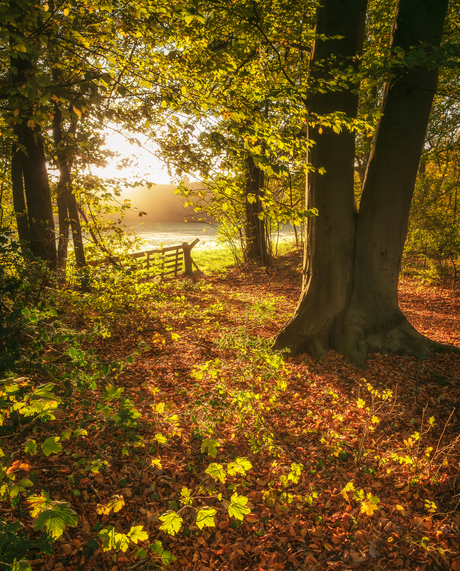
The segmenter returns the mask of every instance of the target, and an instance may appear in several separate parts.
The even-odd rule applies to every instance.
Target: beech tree
[[[322,357],[331,349],[338,350],[348,362],[363,366],[368,354],[394,352],[422,356],[442,347],[416,331],[401,312],[398,302],[398,282],[412,196],[432,103],[437,86],[439,61],[437,57],[448,7],[448,0],[398,0],[390,44],[391,53],[404,64],[393,67],[391,77],[385,85],[381,112],[365,174],[359,211],[356,210],[353,190],[355,146],[354,135],[350,128],[335,132],[317,122],[309,127],[309,137],[315,141],[309,153],[309,161],[315,169],[307,175],[307,208],[318,208],[319,216],[308,219],[304,262],[303,287],[300,301],[294,315],[277,336],[275,347],[296,353],[307,352],[316,357]],[[309,111],[312,118],[339,113],[351,120],[356,116],[358,105],[358,86],[345,71],[356,67],[363,42],[367,4],[366,0],[327,0],[317,9],[316,36],[311,56],[311,81],[321,86],[309,100]],[[339,85],[336,75],[349,77]]]

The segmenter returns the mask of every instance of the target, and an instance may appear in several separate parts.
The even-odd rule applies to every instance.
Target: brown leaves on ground
[[[68,528],[52,556],[42,556],[32,563],[34,569],[75,571],[79,569],[155,569],[154,559],[136,560],[137,545],[117,554],[102,552],[98,531],[111,525],[125,534],[132,525],[143,525],[152,544],[157,539],[177,557],[170,569],[197,571],[367,569],[379,570],[402,569],[460,569],[460,447],[459,443],[460,355],[444,354],[422,362],[395,356],[372,355],[366,372],[344,364],[340,356],[331,352],[323,362],[315,361],[304,355],[278,364],[267,361],[269,340],[293,311],[300,292],[299,256],[286,256],[278,269],[268,275],[256,269],[170,283],[161,302],[120,319],[110,338],[100,341],[97,349],[108,361],[138,352],[133,364],[110,382],[124,390],[141,414],[136,431],[123,426],[114,429],[104,422],[95,405],[102,399],[96,390],[74,395],[65,414],[53,426],[40,429],[52,435],[82,425],[89,433],[71,441],[62,453],[28,462],[54,499],[66,499],[79,514],[78,528]],[[454,291],[404,280],[401,285],[401,307],[415,327],[435,340],[460,346],[459,299]],[[193,510],[183,511],[184,525],[174,537],[159,531],[161,513],[179,508],[182,488],[197,489],[210,462],[228,462],[237,457],[248,457],[253,467],[243,479],[216,484],[216,497],[205,502],[217,509],[216,527],[197,529]],[[153,406],[164,402],[170,414],[178,415],[175,429],[158,424],[168,439],[166,446],[150,439]],[[229,517],[224,503],[217,500],[218,492],[228,499],[235,489],[248,498],[251,512],[242,523]],[[202,442],[211,432],[220,445],[215,459],[202,452]],[[212,366],[198,375],[190,374],[211,361]],[[110,502],[120,508],[115,512],[107,507]],[[29,474],[19,463],[14,469]]]

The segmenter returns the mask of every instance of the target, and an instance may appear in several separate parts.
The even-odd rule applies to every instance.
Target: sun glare
[[[149,149],[153,151],[153,146],[149,144],[145,137],[139,136],[134,137],[127,133],[124,135],[107,129],[105,148],[117,153],[106,167],[92,167],[92,172],[102,178],[108,179],[112,178],[125,179],[130,183],[139,182],[148,182],[158,184],[173,184],[167,172],[165,165],[159,161]],[[133,141],[136,139],[139,141],[140,145]]]

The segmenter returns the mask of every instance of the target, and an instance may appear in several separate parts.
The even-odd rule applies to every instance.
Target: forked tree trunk
[[[264,183],[264,171],[255,164],[252,157],[248,155],[247,162],[247,175],[245,193],[246,223],[245,228],[245,235],[246,241],[244,254],[246,260],[257,261],[266,266],[268,263],[268,256],[264,220],[258,216],[263,214],[263,208],[261,200],[261,193]]]
[[[320,235],[324,242],[319,248],[323,253],[322,264],[315,263],[319,243],[310,241],[307,258],[312,264],[296,314],[279,334],[275,347],[288,348],[294,353],[306,351],[320,358],[331,348],[343,354],[348,362],[363,366],[369,352],[396,352],[423,356],[439,346],[420,334],[409,324],[399,308],[397,287],[401,260],[407,229],[410,205],[433,97],[437,86],[437,70],[434,64],[401,71],[386,85],[382,107],[383,114],[377,129],[366,173],[355,233],[348,214],[352,203],[349,186],[337,179],[341,171],[333,171],[323,156],[312,157],[313,165],[327,169],[323,179],[334,178],[336,187],[322,203],[307,204],[318,208],[320,214],[313,224],[322,229]],[[391,42],[392,47],[407,49],[421,45],[439,46],[449,0],[399,0]],[[326,25],[325,35],[339,34],[347,37],[353,29],[335,33]],[[339,4],[343,6],[348,3],[337,0],[326,0],[326,8]],[[337,212],[337,202],[343,199],[344,217]],[[341,136],[331,136],[331,153]],[[362,2],[349,0],[348,4],[362,8]],[[352,169],[354,160],[347,159],[348,168]]]

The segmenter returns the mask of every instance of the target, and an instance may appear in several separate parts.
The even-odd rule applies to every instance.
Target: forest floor
[[[393,356],[372,355],[365,371],[347,365],[333,351],[323,361],[272,354],[269,341],[292,312],[300,293],[299,254],[291,254],[280,259],[279,267],[268,275],[261,270],[230,270],[170,283],[158,302],[132,310],[112,321],[110,337],[93,342],[93,347],[107,363],[133,356],[134,361],[106,379],[133,403],[140,416],[129,423],[114,423],[115,408],[104,411],[101,401],[116,406],[96,390],[87,389],[66,398],[56,421],[40,426],[34,436],[42,438],[81,428],[88,434],[69,438],[63,451],[47,457],[36,455],[23,470],[23,477],[33,471],[54,499],[67,500],[79,515],[78,526],[67,528],[51,555],[37,555],[32,569],[148,570],[161,565],[155,539],[175,557],[167,569],[201,571],[367,569],[460,570],[460,354],[443,354],[424,361]],[[402,308],[414,326],[432,339],[460,347],[460,297],[453,289],[423,285],[404,278],[400,290]],[[104,550],[98,533],[111,525],[121,534],[140,524],[150,537],[117,553]],[[161,516],[170,509],[182,517],[181,528],[172,536],[160,530]],[[215,509],[214,526],[198,528],[195,511],[205,506]],[[248,499],[241,502],[244,521],[229,515],[228,506],[234,492]],[[237,458],[246,458],[252,466],[245,474],[230,474],[229,464]],[[226,474],[220,479],[206,471],[211,464],[220,464]],[[120,500],[119,511],[101,509],[114,499]]]

